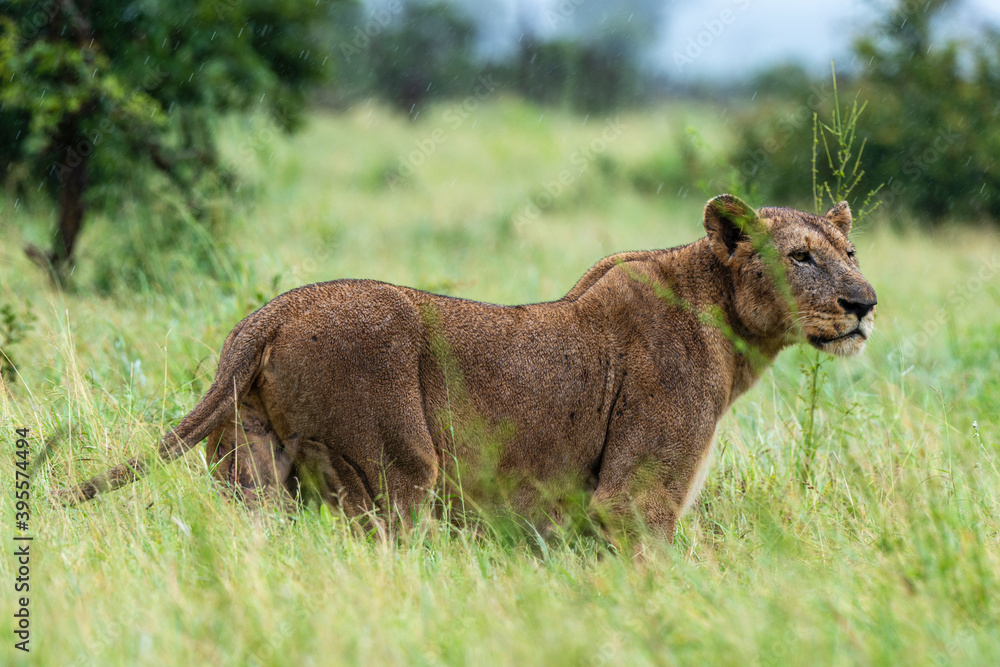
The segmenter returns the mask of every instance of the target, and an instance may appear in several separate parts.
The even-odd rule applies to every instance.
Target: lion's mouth
[[[858,327],[842,335],[831,337],[809,336],[809,341],[815,345],[823,345],[854,336],[859,336],[862,340],[866,340],[868,336]]]

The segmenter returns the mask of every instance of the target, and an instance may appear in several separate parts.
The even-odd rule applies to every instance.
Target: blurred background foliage
[[[696,99],[731,112],[726,145],[712,148],[692,129],[678,125],[671,137],[648,137],[664,149],[638,164],[618,165],[601,158],[601,171],[650,195],[696,189],[707,195],[734,189],[754,200],[809,206],[814,118],[831,116],[831,78],[783,63],[740,83],[680,82],[650,68],[643,55],[654,36],[652,21],[632,18],[656,14],[644,0],[594,7],[579,0],[551,4],[543,17],[515,16],[521,37],[507,50],[483,49],[482,22],[473,21],[474,4],[418,1],[299,3],[292,0],[93,2],[74,1],[39,3],[16,0],[0,4],[0,177],[15,208],[50,202],[55,220],[48,248],[27,247],[28,254],[61,282],[72,268],[74,244],[89,212],[113,212],[141,206],[151,221],[142,238],[117,244],[123,254],[115,271],[143,279],[143,253],[172,245],[181,237],[197,238],[195,264],[212,273],[219,263],[212,245],[240,183],[218,154],[215,137],[223,118],[263,110],[273,120],[268,133],[294,129],[308,104],[341,113],[372,98],[382,99],[417,124],[428,104],[441,100],[481,100],[496,89],[540,105],[599,115]],[[1000,220],[1000,36],[987,28],[961,38],[936,39],[934,24],[953,2],[897,0],[854,41],[855,66],[838,68],[840,100],[868,102],[857,132],[865,140],[859,198],[882,183],[879,199],[886,210],[932,225],[948,218]],[[262,143],[251,140],[243,153],[261,158]]]
[[[944,0],[918,3],[898,2],[869,31],[855,40],[854,50],[859,62],[868,64],[855,75],[840,77],[841,99],[868,102],[859,126],[859,136],[867,138],[862,160],[866,174],[858,189],[859,197],[882,184],[879,199],[882,205],[925,223],[936,224],[953,217],[1000,221],[1000,55],[1000,38],[996,32],[985,31],[979,41],[935,40],[932,35],[935,19],[951,2]],[[739,140],[732,158],[744,186],[756,186],[768,199],[802,201],[811,195],[810,157],[813,140],[812,115],[830,116],[830,80],[811,80],[802,70],[787,68],[765,73],[751,86],[765,97],[764,102],[739,118]],[[817,161],[822,181],[831,175],[823,160]]]
[[[284,128],[293,128],[306,100],[307,84],[319,81],[329,58],[322,45],[324,10],[317,4],[277,0],[242,2],[149,0],[141,2],[34,2],[11,0],[0,6],[0,174],[9,192],[22,200],[40,191],[57,204],[57,220],[50,250],[28,249],[29,255],[60,279],[71,264],[75,244],[89,206],[107,210],[128,201],[158,198],[166,184],[184,201],[184,214],[203,219],[212,194],[231,185],[231,176],[219,161],[215,148],[214,123],[218,116],[264,106]],[[178,217],[168,224],[183,225]]]

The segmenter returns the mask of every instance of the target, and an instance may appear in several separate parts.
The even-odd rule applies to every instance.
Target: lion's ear
[[[853,220],[851,211],[847,201],[842,201],[838,203],[825,214],[825,218],[839,229],[845,236],[849,235],[852,225]]]
[[[704,224],[712,250],[724,263],[728,263],[734,254],[740,242],[750,239],[749,233],[756,227],[757,219],[755,211],[739,198],[729,194],[722,194],[708,201],[704,215]]]

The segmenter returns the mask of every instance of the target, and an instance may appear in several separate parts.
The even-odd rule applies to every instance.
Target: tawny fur
[[[446,476],[470,493],[494,492],[528,513],[551,496],[546,490],[589,487],[595,504],[622,518],[637,512],[651,528],[671,537],[679,514],[694,499],[718,420],[785,346],[806,341],[833,354],[858,354],[872,331],[875,293],[858,269],[848,237],[852,215],[844,202],[822,217],[784,208],[753,209],[725,194],[710,201],[705,212],[706,238],[674,249],[624,253],[600,260],[560,301],[516,306],[491,305],[373,281],[342,280],[305,286],[279,296],[239,323],[224,343],[215,381],[196,407],[162,440],[158,456],[169,461],[208,437],[208,457],[216,477],[245,497],[297,494],[304,482],[351,515],[371,510],[406,516]],[[132,481],[147,470],[148,461],[139,457],[77,487],[58,492],[63,502],[76,503]],[[774,252],[761,251],[761,238]]]

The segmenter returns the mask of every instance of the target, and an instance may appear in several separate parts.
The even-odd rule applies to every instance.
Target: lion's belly
[[[460,462],[479,468],[482,472],[529,484],[591,482],[601,455],[612,395],[608,361],[595,336],[586,334],[572,318],[546,320],[529,311],[503,310],[485,313],[493,318],[489,325],[470,330],[468,314],[443,311],[442,334],[448,345],[430,351],[421,359],[421,378],[424,406],[436,447],[447,457],[457,457]]]

